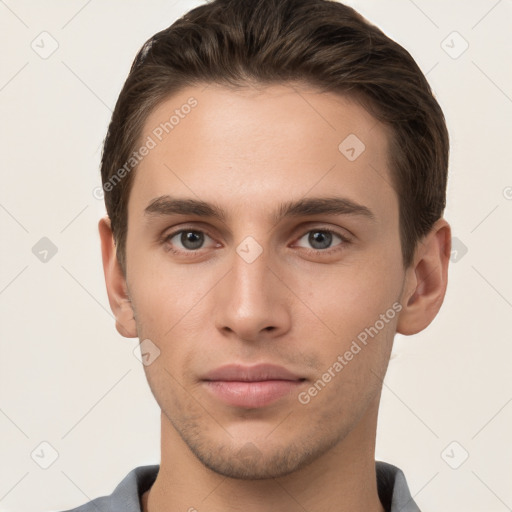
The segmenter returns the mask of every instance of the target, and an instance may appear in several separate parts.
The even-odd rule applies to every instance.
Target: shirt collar
[[[113,512],[142,512],[141,497],[155,482],[160,465],[146,465],[136,467],[127,474],[114,490],[110,496],[103,496],[68,512],[95,512],[99,510]],[[388,463],[377,461],[376,466],[377,481],[379,497],[387,512],[420,512],[410,493],[404,474],[399,468]]]

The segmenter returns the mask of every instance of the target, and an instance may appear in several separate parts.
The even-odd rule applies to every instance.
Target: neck
[[[258,480],[244,480],[231,478],[218,474],[204,466],[188,448],[166,417],[162,414],[161,464],[156,480],[151,489],[142,496],[142,512],[176,512],[181,511],[200,512],[206,509],[210,512],[226,512],[242,510],[246,512],[266,512],[273,509],[282,512],[295,512],[299,509],[311,512],[385,512],[378,498],[374,455],[378,405],[377,399],[374,407],[369,407],[366,414],[349,434],[309,465],[283,477]]]

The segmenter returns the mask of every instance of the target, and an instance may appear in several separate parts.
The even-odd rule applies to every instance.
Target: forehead
[[[397,201],[387,164],[388,152],[388,133],[386,128],[357,103],[336,93],[321,93],[309,88],[282,84],[255,88],[249,86],[235,90],[215,84],[186,88],[159,104],[147,118],[139,144],[152,146],[137,167],[130,202],[144,208],[150,200],[163,194],[200,198],[222,204],[226,201],[234,208],[259,205],[263,210],[276,202],[307,196],[340,193],[364,204],[377,201],[383,210],[396,208]]]

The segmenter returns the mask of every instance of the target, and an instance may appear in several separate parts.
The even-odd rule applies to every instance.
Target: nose
[[[231,270],[224,278],[216,289],[216,326],[225,335],[230,335],[246,341],[255,341],[276,338],[286,333],[291,328],[290,301],[290,292],[280,279],[275,270],[270,268],[269,264],[273,267],[265,251],[253,261],[246,260],[237,253],[233,254]]]

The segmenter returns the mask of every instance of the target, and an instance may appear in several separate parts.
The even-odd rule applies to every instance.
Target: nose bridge
[[[233,259],[232,285],[233,289],[231,293],[239,299],[239,307],[253,308],[253,314],[256,314],[258,310],[262,311],[269,301],[269,296],[267,288],[269,283],[269,261],[267,251],[259,253],[258,249],[249,243],[243,242],[237,249],[236,254]]]
[[[271,253],[251,237],[246,237],[236,248],[232,255],[231,270],[226,277],[223,286],[224,290],[219,299],[217,318],[217,327],[226,332],[234,332],[241,338],[247,340],[254,340],[267,333],[281,334],[288,329],[290,320],[286,305],[285,289],[279,285],[278,280],[268,266],[272,266]]]

